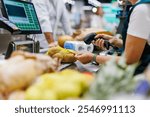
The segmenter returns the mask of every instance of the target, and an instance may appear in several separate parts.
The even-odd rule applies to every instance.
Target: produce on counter
[[[67,35],[63,35],[58,37],[58,44],[60,47],[64,47],[65,42],[68,41],[83,41],[85,36],[91,33],[101,34],[105,34],[113,36],[113,34],[111,32],[107,31],[97,28],[85,28],[87,29],[83,29],[77,30],[75,31],[72,36]]]
[[[94,99],[103,100],[107,99],[118,98],[113,96],[115,96],[126,95],[130,94],[130,98],[133,93],[137,82],[136,79],[133,78],[133,75],[135,71],[137,64],[127,66],[125,63],[125,61],[123,57],[117,64],[115,59],[113,59],[106,63],[106,65],[102,66],[101,70],[99,71],[94,82],[93,83],[90,88],[89,94],[90,98]],[[124,98],[126,97],[122,97],[120,98]]]
[[[27,52],[20,51],[16,51],[12,53],[11,57],[19,56],[23,56],[26,60],[30,60],[30,59],[35,61],[36,63],[37,61],[37,66],[39,62],[41,64],[40,68],[42,72],[52,72],[56,71],[59,66],[59,64],[57,60],[50,57],[46,55],[40,54],[34,54]]]
[[[90,85],[93,79],[93,78],[92,74],[91,76],[84,74],[81,73],[74,70],[69,70],[69,69],[61,72],[55,73],[47,74],[40,76],[39,80],[37,82],[27,89],[25,99],[32,100],[53,100],[60,99],[58,100],[69,99],[76,99],[78,98],[86,92]]]
[[[74,40],[83,41],[85,36],[91,33],[102,34],[112,35],[110,36],[114,35],[112,33],[101,29],[93,28],[85,28],[87,29],[78,30],[75,32],[74,32],[73,36]]]
[[[38,76],[45,73],[50,72],[56,71],[58,67],[58,63],[50,57],[46,55],[34,54],[29,53],[27,52],[17,51],[12,54],[11,58],[4,60],[3,64],[0,65],[0,94],[7,95],[12,92],[16,90],[24,89],[28,87],[37,77]]]
[[[67,41],[74,41],[73,37],[68,35],[61,35],[63,36],[59,36],[58,39],[58,44],[60,47],[64,47],[64,43]]]
[[[4,100],[5,99],[1,93],[0,96],[0,100]]]
[[[65,49],[59,46],[55,47],[53,47],[48,50],[47,55],[51,56],[53,58],[57,58],[61,60],[61,62],[66,63],[71,63],[76,61],[75,54],[77,53],[75,51],[67,49]]]
[[[11,95],[8,96],[8,100],[25,100],[25,91],[21,90],[17,90],[19,91],[15,91],[9,94]]]

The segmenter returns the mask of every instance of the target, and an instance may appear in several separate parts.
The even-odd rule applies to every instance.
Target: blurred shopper
[[[125,23],[122,35],[123,40],[113,37],[105,35],[97,35],[96,38],[103,38],[109,40],[114,46],[121,47],[122,45],[125,55],[126,63],[129,64],[133,64],[139,62],[139,65],[137,69],[136,70],[135,74],[138,74],[143,72],[150,62],[150,0],[129,0],[133,5],[129,13]],[[112,56],[105,56],[99,55],[97,56],[91,53],[88,53],[84,54],[76,55],[76,58],[82,62],[83,63],[87,63],[92,61],[93,60],[101,64],[105,63],[109,60],[112,59]],[[104,40],[99,39],[95,42],[92,42],[96,45],[102,48],[104,48]],[[117,56],[116,57],[116,61],[117,61],[121,58]]]
[[[102,8],[101,4],[96,8],[97,7],[93,8],[93,13],[94,13],[91,17],[91,28],[95,28],[104,29],[106,22],[103,17],[104,13],[103,9]]]
[[[41,25],[42,31],[44,34],[45,35],[38,35],[38,37],[37,37],[40,42],[40,44],[42,48],[46,48],[50,45],[51,46],[56,45],[55,40],[56,42],[56,36],[58,31],[58,27],[60,24],[61,23],[64,33],[64,34],[71,35],[72,33],[71,24],[70,26],[69,16],[67,11],[63,0],[32,0],[33,4],[34,3],[37,13],[39,20]]]

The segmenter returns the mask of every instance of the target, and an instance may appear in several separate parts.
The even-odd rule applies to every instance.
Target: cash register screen
[[[35,11],[35,9],[32,3],[27,2],[18,0],[2,0],[3,6],[3,15],[7,18],[12,22],[18,26],[21,30],[22,34],[37,34],[41,33],[41,28],[38,20],[37,15]]]

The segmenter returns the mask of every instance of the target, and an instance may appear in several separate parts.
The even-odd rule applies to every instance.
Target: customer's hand
[[[92,42],[95,45],[101,48],[102,50],[106,50],[105,46],[104,46],[104,40],[108,40],[111,44],[113,44],[114,46],[118,46],[117,44],[120,43],[120,39],[117,39],[116,37],[113,37],[114,36],[106,35],[106,34],[98,34],[98,35],[96,35],[96,37],[95,37],[97,40]],[[122,42],[121,42],[122,43]],[[122,45],[122,44],[121,45]]]
[[[58,46],[58,42],[56,41],[54,42],[53,42],[49,44],[49,48]]]
[[[84,64],[90,63],[92,60],[94,55],[91,53],[80,53],[75,55],[76,59],[83,63]]]

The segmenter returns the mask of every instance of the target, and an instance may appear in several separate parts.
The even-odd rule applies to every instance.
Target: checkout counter
[[[28,51],[32,53],[45,53],[47,50],[48,49],[40,50],[40,45],[38,41],[36,40],[34,35],[42,33],[39,21],[33,4],[29,2],[14,0],[13,1],[7,0],[1,0],[1,7],[3,16],[0,16],[0,24],[1,28],[5,29],[9,31],[9,33],[5,34],[4,33],[0,33],[0,53],[4,55],[4,56],[0,58],[9,58],[9,57],[13,51],[17,50],[21,50]],[[59,69],[63,69],[67,67],[75,68],[79,68],[81,72],[82,71],[90,71],[94,72],[98,70],[99,66],[97,66],[93,64],[84,65],[79,62],[77,62],[73,64],[66,64],[60,67],[62,68]],[[100,54],[113,54],[115,50],[115,53],[116,51],[119,56],[120,54],[120,53],[118,49],[113,47],[113,45],[110,45],[110,43],[106,41],[106,43],[105,44],[108,49],[109,50],[109,46],[111,46],[114,48],[112,51],[107,51]],[[86,36],[85,42],[89,45],[92,40],[91,39],[95,37],[95,34],[91,34]],[[32,38],[28,35],[33,35]],[[66,48],[69,49],[71,48]]]
[[[13,1],[6,0],[2,0],[2,13],[4,15],[0,17],[1,18],[0,22],[1,28],[6,29],[6,30],[0,33],[0,47],[1,59],[8,58],[10,58],[9,57],[13,51],[17,50],[21,50],[28,51],[32,53],[37,53],[41,52],[39,42],[37,41],[33,38],[29,38],[29,35],[41,34],[42,33],[41,29],[33,4],[29,2],[15,0]],[[96,72],[99,68],[99,66],[92,64],[91,63],[86,65],[81,64],[78,60],[77,62],[74,63],[64,64],[60,66],[59,70],[62,70],[67,68],[74,69],[81,71],[85,71]],[[21,12],[16,12],[19,11]]]
[[[40,34],[42,33],[41,29],[34,6],[32,3],[23,1],[13,0],[14,1],[6,0],[1,0],[1,7],[2,15],[0,15],[0,31],[1,29],[0,36],[0,53],[6,57],[4,58],[9,58],[9,57],[13,51],[17,50],[21,50],[28,51],[34,53],[38,53],[39,51],[39,42],[35,40],[34,36],[33,35],[32,39],[30,35],[35,34]]]

